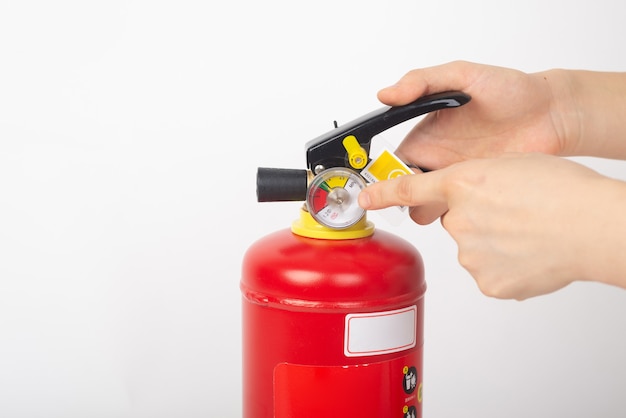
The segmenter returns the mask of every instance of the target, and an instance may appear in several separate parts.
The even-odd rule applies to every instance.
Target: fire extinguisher
[[[257,174],[257,201],[305,201],[292,226],[260,238],[248,249],[244,257],[241,277],[243,349],[243,417],[248,418],[311,418],[348,417],[371,418],[417,418],[422,416],[424,295],[426,287],[421,256],[413,246],[401,238],[374,227],[357,203],[358,194],[370,182],[412,173],[411,169],[386,150],[373,159],[369,156],[372,137],[391,127],[425,113],[461,106],[471,99],[462,92],[447,92],[423,97],[408,105],[381,108],[306,143],[307,170],[259,168]]]

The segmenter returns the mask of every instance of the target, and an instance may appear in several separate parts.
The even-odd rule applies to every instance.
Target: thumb
[[[453,90],[458,90],[465,91],[471,86],[472,82],[484,68],[484,66],[467,62],[458,61],[448,63],[436,66],[412,70],[399,79],[395,84],[380,90],[377,95],[379,100],[388,105],[395,106],[407,104],[422,96],[439,92]]]

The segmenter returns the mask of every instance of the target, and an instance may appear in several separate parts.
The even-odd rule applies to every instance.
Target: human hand
[[[431,169],[437,169],[459,161],[475,158],[493,157],[504,152],[540,152],[560,155],[566,147],[566,124],[560,119],[566,112],[559,108],[561,102],[554,102],[550,72],[527,74],[516,70],[464,62],[453,62],[444,65],[410,71],[394,85],[379,91],[378,96],[383,103],[393,106],[404,105],[424,95],[451,90],[459,90],[471,95],[472,101],[463,107],[434,112],[424,117],[405,138],[396,151],[400,158],[411,164]]]
[[[478,159],[457,163],[443,169],[422,174],[408,175],[370,185],[359,196],[359,204],[366,209],[378,209],[395,205],[410,206],[412,220],[420,224],[428,224],[441,215],[441,223],[457,243],[459,263],[473,276],[482,292],[492,297],[522,299],[551,292],[565,286],[574,280],[593,279],[587,266],[598,262],[610,252],[597,243],[612,241],[598,234],[615,235],[613,230],[601,229],[599,220],[608,215],[608,208],[617,206],[613,201],[614,191],[606,192],[606,178],[583,166],[566,159],[542,154],[521,154],[513,153],[490,159]]]

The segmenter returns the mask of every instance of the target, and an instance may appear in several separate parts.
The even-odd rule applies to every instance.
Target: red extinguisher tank
[[[253,244],[245,254],[242,271],[241,288],[243,299],[243,417],[248,418],[311,418],[348,417],[371,418],[422,417],[422,362],[424,295],[426,287],[421,256],[410,243],[385,231],[377,230],[365,219],[347,230],[337,231],[319,227],[305,210],[291,228],[272,233]]]

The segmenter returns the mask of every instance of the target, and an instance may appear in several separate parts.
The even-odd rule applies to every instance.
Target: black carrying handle
[[[442,109],[459,107],[470,101],[470,96],[461,92],[444,92],[420,98],[413,102],[406,105],[391,107],[387,110],[382,112],[379,116],[374,116],[370,122],[374,126],[374,130],[380,133],[394,126],[421,115]]]
[[[407,105],[381,108],[334,129],[306,143],[307,165],[311,171],[316,172],[317,167],[329,168],[338,166],[349,167],[346,150],[342,141],[348,136],[354,136],[369,156],[371,141],[374,136],[410,119],[435,111],[462,106],[470,101],[471,97],[465,93],[458,91],[450,91],[424,96]]]

